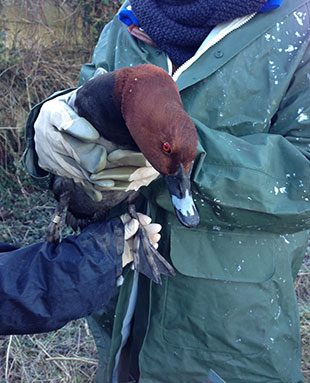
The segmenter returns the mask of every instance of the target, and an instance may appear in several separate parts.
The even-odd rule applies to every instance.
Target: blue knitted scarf
[[[143,29],[157,45],[161,49],[166,52],[176,66],[179,66],[193,56],[196,51],[210,31],[217,25],[255,12],[259,12],[266,4],[268,0],[130,0],[133,11]]]

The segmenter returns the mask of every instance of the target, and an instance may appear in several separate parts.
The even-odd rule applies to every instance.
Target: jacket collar
[[[292,13],[301,6],[309,2],[309,0],[285,0],[280,8],[277,9],[266,14],[257,14],[248,22],[239,29],[236,29],[214,45],[208,49],[208,54],[199,56],[192,62],[190,66],[183,71],[177,79],[176,82],[180,91],[208,77],[223,66],[237,54],[244,49],[260,36],[264,34],[278,22]]]
[[[256,15],[254,14],[236,19],[231,22],[224,23],[217,26],[210,32],[206,38],[193,57],[188,60],[182,65],[177,69],[175,73],[173,73],[173,77],[176,82],[181,75],[181,74],[200,58],[208,50],[232,32],[245,24]],[[168,65],[169,71],[172,65],[168,56]]]

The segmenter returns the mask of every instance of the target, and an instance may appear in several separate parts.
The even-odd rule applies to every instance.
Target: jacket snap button
[[[224,55],[223,51],[219,50],[217,51],[216,51],[214,55],[215,55],[216,58],[222,58]]]

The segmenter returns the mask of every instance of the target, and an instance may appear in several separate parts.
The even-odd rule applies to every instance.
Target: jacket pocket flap
[[[260,283],[269,280],[275,272],[275,265],[273,248],[275,244],[275,237],[268,238],[268,234],[258,233],[253,234],[222,231],[211,231],[204,229],[190,229],[172,226],[171,233],[171,259],[174,266],[181,274],[191,277],[235,282]]]

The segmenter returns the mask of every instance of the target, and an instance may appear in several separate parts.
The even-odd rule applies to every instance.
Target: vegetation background
[[[20,159],[24,148],[24,127],[26,118],[32,106],[57,90],[68,88],[76,85],[81,65],[91,60],[91,55],[101,30],[120,6],[122,0],[0,0],[0,240],[20,245],[24,245],[44,238],[45,228],[53,210],[54,202],[44,183],[39,184],[28,177],[25,173]],[[95,345],[85,320],[81,319],[70,323],[60,330],[49,334],[0,337],[0,383],[66,382],[70,383],[91,382],[95,374],[97,363]],[[308,255],[296,282],[296,289],[300,310],[303,350],[303,362],[302,366],[306,382],[310,382],[310,336],[309,332],[310,324],[310,261]]]

